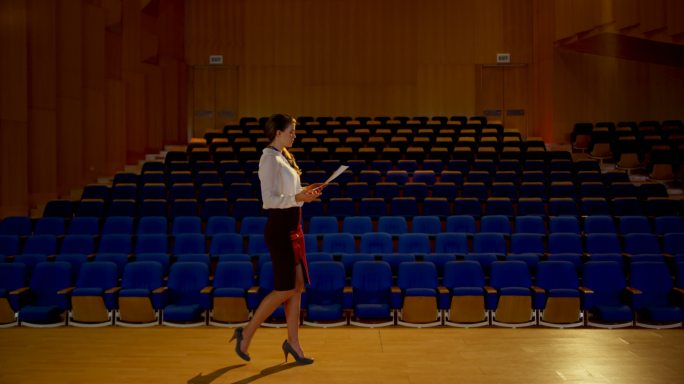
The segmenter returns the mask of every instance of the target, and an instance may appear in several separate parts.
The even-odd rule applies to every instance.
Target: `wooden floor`
[[[64,328],[36,329],[22,328],[0,329],[0,383],[252,383],[445,383],[684,383],[684,329],[656,331],[641,329],[617,330],[582,329],[463,329],[443,328],[421,329],[396,328],[364,329],[354,327],[327,329],[302,328],[301,337],[306,353],[317,360],[310,366],[297,366],[284,362],[280,346],[285,336],[285,329],[261,329],[257,334],[250,350],[252,361],[245,364],[235,356],[228,341],[230,330],[211,327],[180,329],[162,327],[135,329],[113,327],[94,329]]]

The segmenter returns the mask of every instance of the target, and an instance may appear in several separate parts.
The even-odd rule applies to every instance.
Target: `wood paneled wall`
[[[149,153],[158,152],[164,144],[185,142],[187,137],[185,108],[187,68],[184,59],[184,0],[65,0],[55,1],[33,0],[2,0],[0,4],[0,155],[0,217],[12,214],[28,214],[30,209],[50,199],[70,197],[70,191],[105,176],[110,176]]]
[[[510,52],[515,63],[530,63],[533,54],[530,0],[376,0],[372,1],[360,0],[212,0],[214,1],[186,1],[186,60],[189,65],[206,65],[210,54],[223,54],[225,64],[239,66],[239,116],[263,116],[282,110],[297,115],[434,115],[475,114],[475,64],[494,63],[496,52]]]

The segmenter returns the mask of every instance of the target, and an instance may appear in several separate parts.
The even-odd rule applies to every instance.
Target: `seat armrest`
[[[70,294],[72,293],[75,288],[76,287],[68,287],[58,291],[57,294],[63,295]]]
[[[642,291],[633,287],[626,287],[625,290],[631,294],[633,295],[637,295],[642,294]]]
[[[213,287],[211,286],[206,286],[208,287],[205,287],[199,292],[203,294],[208,294],[212,293],[213,289]]]
[[[497,290],[494,288],[490,286],[485,286],[484,288],[486,293],[489,294],[493,294],[491,295],[497,294]]]
[[[450,290],[447,288],[443,286],[438,286],[437,291],[438,294],[441,295],[445,295],[450,293]]]
[[[18,295],[22,294],[26,292],[31,288],[27,287],[22,287],[10,292],[10,295]]]
[[[543,294],[545,293],[545,289],[542,288],[537,286],[531,286],[531,290],[536,294]]]
[[[343,289],[343,294],[352,294],[353,292],[353,287],[349,286],[345,286]]]
[[[168,287],[164,286],[165,287],[160,287],[153,290],[154,295],[155,294],[159,294],[164,293],[168,290]]]
[[[105,291],[105,294],[113,294],[118,293],[121,289],[121,287],[113,287]]]
[[[684,288],[674,287],[673,290],[676,293],[682,295],[684,295]]]
[[[593,294],[594,292],[594,291],[588,288],[584,287],[578,287],[579,291],[583,294]]]
[[[254,286],[249,288],[247,293],[250,295],[254,295],[258,293],[260,288],[259,286]]]

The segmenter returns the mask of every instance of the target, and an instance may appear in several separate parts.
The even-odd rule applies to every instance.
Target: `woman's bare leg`
[[[252,338],[257,329],[258,329],[266,318],[268,318],[279,305],[286,301],[291,297],[296,294],[296,289],[286,291],[273,291],[264,298],[258,307],[250,321],[243,329],[243,338],[240,350],[246,353]]]
[[[298,334],[300,318],[301,299],[301,295],[304,289],[304,282],[302,268],[297,266],[296,271],[296,279],[295,294],[290,297],[285,303],[285,311],[287,319],[288,337],[288,342],[300,356],[304,356],[299,341]]]

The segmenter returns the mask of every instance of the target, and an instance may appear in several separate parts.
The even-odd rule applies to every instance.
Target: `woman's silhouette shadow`
[[[297,366],[296,362],[292,362],[290,363],[282,363],[263,369],[260,373],[232,383],[234,384],[244,384],[251,383],[259,379]],[[218,369],[206,375],[199,374],[186,382],[189,384],[209,384],[227,372],[231,370],[245,366],[245,364],[239,364]]]

